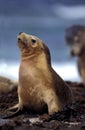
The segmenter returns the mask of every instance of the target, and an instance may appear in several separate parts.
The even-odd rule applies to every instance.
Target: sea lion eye
[[[32,43],[36,43],[36,40],[35,39],[31,39]]]

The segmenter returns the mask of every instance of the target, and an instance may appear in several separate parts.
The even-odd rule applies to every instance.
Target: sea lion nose
[[[18,37],[18,42],[21,41],[20,37],[19,39]]]
[[[19,35],[20,35],[24,32],[20,32]]]

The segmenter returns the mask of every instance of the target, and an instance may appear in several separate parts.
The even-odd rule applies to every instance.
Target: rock
[[[41,115],[35,115],[31,113],[30,114],[26,112],[16,117],[9,119],[1,119],[2,116],[6,114],[7,114],[7,107],[8,109],[11,105],[12,106],[18,102],[17,93],[17,91],[15,90],[6,94],[1,94],[0,97],[0,129],[3,130],[28,130],[26,129],[33,130],[84,130],[85,128],[85,88],[83,84],[82,83],[78,83],[74,82],[66,81],[67,84],[69,84],[73,93],[73,103],[71,107],[70,106],[65,108],[64,109],[63,111],[56,113],[55,113],[52,115],[45,114]],[[70,114],[70,107],[72,110]]]

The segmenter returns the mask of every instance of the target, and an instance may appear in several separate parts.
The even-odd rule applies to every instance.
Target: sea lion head
[[[65,39],[66,41],[67,46],[70,48],[70,52],[71,56],[79,56],[83,53],[84,49],[83,49],[85,45],[85,27],[80,25],[74,25],[66,29]]]
[[[22,57],[26,57],[26,55],[29,59],[29,57],[34,58],[35,58],[42,54],[45,54],[47,60],[50,65],[51,63],[51,58],[49,48],[44,44],[42,40],[41,41],[38,37],[31,35],[27,34],[23,32],[19,33],[19,34],[17,38],[18,40],[18,45],[20,49]]]

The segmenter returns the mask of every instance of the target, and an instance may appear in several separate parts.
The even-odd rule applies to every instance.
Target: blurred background
[[[20,53],[19,49],[17,45],[17,39],[16,39],[19,32],[25,32],[32,35],[35,35],[44,41],[50,49],[52,61],[52,65],[53,67],[57,72],[64,80],[79,81],[80,81],[76,66],[76,59],[70,57],[69,55],[69,51],[66,45],[65,44],[65,30],[66,28],[75,24],[80,24],[85,25],[85,1],[83,0],[0,0],[0,75],[2,75],[7,76],[11,78],[16,79],[18,78],[18,71],[20,60]]]

